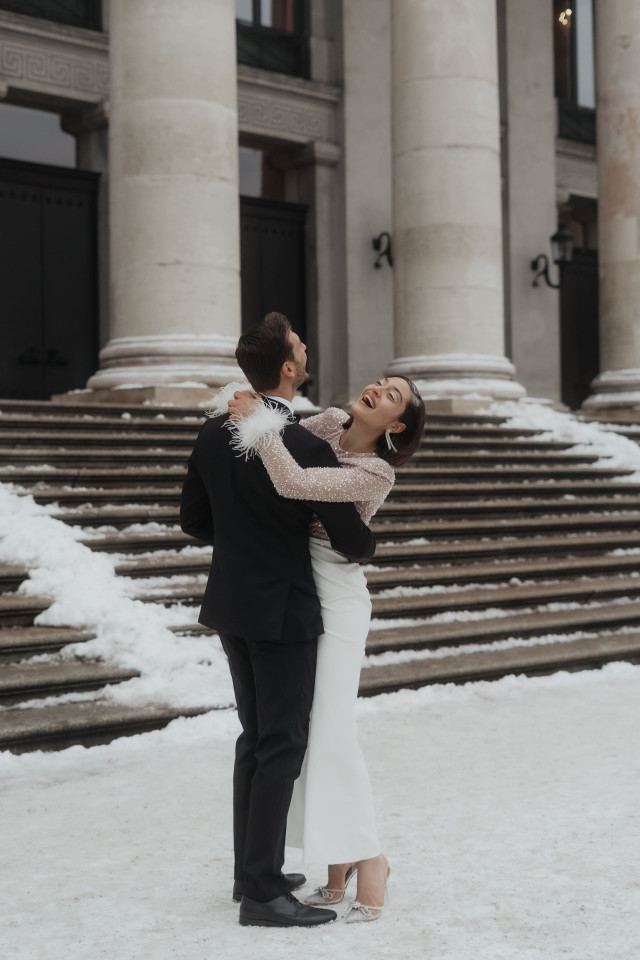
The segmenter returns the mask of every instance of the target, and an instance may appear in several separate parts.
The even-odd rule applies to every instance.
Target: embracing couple
[[[218,632],[229,663],[242,731],[237,742],[233,780],[234,900],[240,903],[240,924],[264,926],[312,926],[337,919],[330,906],[343,901],[349,881],[356,877],[356,898],[345,915],[345,922],[371,921],[381,916],[390,868],[379,846],[367,768],[357,742],[356,697],[372,607],[361,565],[373,556],[376,542],[367,524],[394,485],[394,467],[407,462],[422,442],[425,408],[414,383],[402,377],[384,378],[366,387],[351,407],[351,416],[333,407],[300,423],[293,413],[293,396],[306,379],[306,348],[283,314],[270,314],[241,336],[235,356],[251,387],[230,386],[219,394],[192,452],[181,500],[181,527],[187,533],[215,547],[199,621]],[[291,894],[307,882],[303,874],[282,874],[286,844],[302,848],[305,860],[329,862],[328,881],[302,902]]]

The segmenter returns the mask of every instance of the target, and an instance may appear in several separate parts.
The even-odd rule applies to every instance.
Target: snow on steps
[[[638,601],[637,558],[622,551],[640,550],[640,484],[621,479],[638,467],[606,467],[583,445],[577,454],[568,438],[554,439],[529,426],[508,427],[501,416],[463,417],[442,415],[429,420],[422,450],[411,466],[399,472],[397,486],[375,522],[380,548],[369,573],[377,618],[368,643],[371,665],[362,671],[361,694],[439,682],[597,666],[612,659],[637,660],[640,654],[640,605]],[[209,554],[173,528],[186,457],[201,420],[190,411],[152,408],[73,407],[16,401],[0,403],[0,479],[21,484],[39,503],[52,505],[57,517],[86,531],[85,543],[94,551],[116,553],[116,571],[131,580],[168,574],[166,586],[156,583],[148,593],[151,600],[196,602],[202,587],[171,578],[206,574]],[[15,593],[27,572],[14,566],[0,570],[0,619],[25,618],[23,624],[3,627],[0,658],[6,663],[5,702],[16,699],[22,706],[0,710],[0,745],[16,751],[103,742],[120,735],[161,726],[177,716],[199,713],[205,708],[139,703],[133,708],[107,701],[104,691],[137,676],[137,671],[86,657],[81,660],[55,654],[69,644],[91,643],[92,632],[75,628],[34,626],[33,619],[49,601]],[[399,587],[431,587],[421,596],[379,597],[379,591]],[[194,640],[204,631],[193,620],[170,629]],[[402,658],[402,662],[377,663],[378,656]],[[512,577],[534,583],[503,585]]]
[[[93,701],[65,703],[40,708],[36,710],[22,709],[6,710],[0,714],[0,749],[7,749],[17,754],[37,750],[52,750],[61,749],[77,744],[87,747],[108,742],[119,736],[128,736],[162,728],[178,717],[196,716],[207,711],[196,708],[176,708],[170,705],[153,703],[134,707],[110,703],[101,703],[98,709]]]
[[[553,644],[522,646],[499,650],[490,650],[430,660],[414,660],[377,667],[373,665],[362,671],[359,695],[369,696],[404,688],[416,688],[431,683],[462,683],[481,679],[490,680],[513,674],[535,675],[552,673],[559,670],[595,669],[613,660],[624,660],[634,663],[640,662],[640,632],[615,636],[585,637],[570,641]]]
[[[4,664],[0,674],[0,705],[14,704],[37,697],[99,689],[110,683],[117,683],[140,676],[138,671],[120,668],[97,662],[77,661],[54,658],[46,662],[20,663]],[[0,727],[5,716],[0,712]]]
[[[538,583],[524,586],[512,585],[494,589],[479,586],[475,589],[463,589],[424,593],[412,592],[408,595],[393,597],[373,595],[373,617],[381,619],[395,619],[405,617],[425,617],[459,611],[477,611],[489,608],[535,607],[556,603],[582,603],[640,596],[640,575],[634,577],[592,578],[581,580],[566,579],[559,583]],[[162,596],[167,603],[179,601],[199,607],[203,600],[205,583],[172,585],[163,578],[163,582],[151,589],[144,585],[136,594],[138,599],[153,601]]]

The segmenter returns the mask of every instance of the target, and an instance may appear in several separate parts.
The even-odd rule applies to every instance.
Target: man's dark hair
[[[253,388],[258,392],[276,389],[279,385],[282,365],[289,360],[293,360],[293,349],[289,337],[291,325],[287,317],[280,313],[271,312],[240,336],[235,354],[238,364]]]

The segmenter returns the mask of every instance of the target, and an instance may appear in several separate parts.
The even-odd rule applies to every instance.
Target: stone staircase
[[[640,580],[636,550],[640,553],[640,485],[624,481],[624,471],[596,467],[596,457],[573,453],[571,444],[538,440],[534,431],[507,429],[497,417],[431,416],[421,452],[399,473],[395,488],[373,522],[379,548],[367,571],[375,615],[361,679],[361,695],[429,684],[597,667],[616,658],[640,663]],[[201,417],[180,409],[92,407],[0,401],[0,479],[31,493],[38,503],[54,506],[54,516],[83,530],[83,541],[93,550],[117,554],[117,573],[138,583],[138,599],[185,606],[185,622],[172,629],[184,637],[203,633],[196,621],[209,563],[209,551],[198,551],[178,527],[179,495],[186,464]],[[51,600],[16,592],[29,573],[20,567],[0,566],[0,748],[20,751],[105,742],[117,736],[161,727],[176,717],[201,713],[205,708],[180,709],[160,702],[127,708],[107,699],[104,690],[138,676],[136,671],[96,661],[59,656],[65,646],[90,640],[91,631],[33,624]],[[90,697],[79,702],[55,702],[75,692]],[[633,425],[617,428],[636,438]]]

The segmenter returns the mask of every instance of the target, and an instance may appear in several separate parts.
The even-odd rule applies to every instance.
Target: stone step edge
[[[408,661],[402,663],[365,667],[361,672],[359,696],[372,696],[401,689],[416,689],[429,684],[476,682],[480,680],[493,680],[510,675],[542,675],[564,670],[574,671],[599,667],[618,659],[634,663],[640,663],[640,634],[630,634],[625,636],[588,638],[551,644],[515,647],[504,650],[489,650],[478,653],[462,653],[458,656]]]
[[[455,497],[468,500],[483,496],[492,496],[496,499],[521,496],[529,498],[586,492],[594,496],[606,496],[617,494],[634,496],[640,494],[640,483],[630,483],[621,479],[623,471],[592,471],[590,476],[580,479],[564,477],[560,480],[551,476],[543,476],[531,481],[529,472],[524,480],[502,475],[497,480],[495,471],[490,474],[490,479],[460,481],[458,477],[451,481],[451,472],[441,471],[449,480],[416,480],[398,473],[395,485],[391,493],[392,499],[404,499],[418,495],[439,499]],[[56,497],[60,497],[59,491],[75,497],[75,483],[89,500],[92,495],[108,496],[117,495],[125,488],[128,494],[146,496],[150,481],[157,485],[153,489],[155,495],[178,496],[185,473],[184,468],[152,470],[93,470],[86,467],[68,472],[55,467],[50,470],[0,471],[0,480],[19,484],[39,502],[52,502],[47,493],[47,485],[53,480],[55,484]],[[38,490],[32,490],[34,484],[44,484]],[[138,485],[131,485],[132,478]]]
[[[19,753],[37,750],[57,750],[78,744],[89,746],[108,743],[123,736],[130,736],[163,728],[175,719],[194,717],[216,708],[209,707],[193,708],[179,708],[162,704],[153,704],[142,707],[126,707],[98,701],[87,701],[78,703],[62,704],[52,707],[15,709],[0,712],[0,748]]]
[[[490,589],[447,591],[422,595],[391,597],[380,597],[373,594],[373,616],[377,618],[393,618],[429,616],[453,610],[480,610],[495,607],[499,608],[538,605],[561,602],[575,602],[579,603],[616,598],[622,596],[640,596],[640,578],[619,578],[603,577],[594,579],[589,582],[566,580],[559,584],[539,584]],[[156,594],[138,594],[136,599],[146,602],[160,602],[171,604],[177,601],[198,605],[202,603],[206,587],[202,585],[178,585],[170,594],[160,597]]]
[[[552,507],[558,506],[577,507],[584,503],[601,506],[640,502],[640,484],[607,484],[603,486],[593,483],[571,485],[571,489],[579,489],[585,496],[571,495],[573,499],[567,500],[557,494],[555,485],[544,483],[535,485],[521,484],[515,493],[504,495],[501,489],[502,484],[497,483],[492,485],[480,484],[451,485],[443,489],[441,484],[434,489],[428,484],[402,484],[393,488],[382,509],[395,506],[408,508],[407,499],[421,496],[429,499],[416,501],[416,505],[435,512],[439,509],[480,512],[486,509],[510,509],[522,506],[525,510],[543,508],[548,504]],[[42,487],[29,493],[37,503],[55,503],[64,499],[84,503],[98,501],[96,509],[111,505],[118,507],[125,503],[155,504],[157,498],[165,505],[178,507],[182,487],[178,484],[173,487],[93,487],[76,491],[73,487]],[[440,499],[441,493],[450,491],[464,495],[465,499]],[[495,493],[496,497],[474,500],[468,497],[474,492],[484,496]]]
[[[595,534],[591,536],[557,537],[522,537],[511,539],[488,539],[484,541],[462,541],[458,543],[441,542],[424,544],[413,544],[409,541],[389,544],[380,541],[375,555],[369,562],[373,564],[387,565],[391,563],[414,563],[420,559],[428,559],[432,561],[437,558],[450,559],[459,556],[490,556],[498,559],[503,556],[525,554],[541,554],[570,555],[575,551],[587,551],[598,552],[603,550],[616,549],[630,544],[633,548],[640,546],[640,542],[632,532],[614,532],[607,534]]]
[[[111,445],[102,447],[87,442],[87,438],[80,438],[75,444],[40,447],[30,444],[27,438],[11,446],[2,445],[0,436],[0,460],[16,465],[45,463],[62,464],[84,463],[90,466],[98,466],[101,461],[118,464],[141,463],[160,461],[180,464],[188,459],[192,444],[175,441],[164,447],[157,444],[145,446],[142,441],[138,443],[115,442]],[[513,450],[508,448],[503,451],[463,450],[458,451],[438,450],[433,448],[418,451],[412,461],[412,469],[429,469],[432,464],[461,464],[468,469],[481,469],[487,466],[503,464],[516,467],[522,464],[537,466],[541,469],[555,467],[575,468],[583,464],[590,465],[600,460],[598,454],[576,454],[558,452]]]
[[[94,631],[68,627],[39,627],[31,626],[21,627],[3,627],[0,631],[0,661],[5,662],[14,657],[27,658],[35,655],[58,652],[65,646],[75,643],[85,642],[94,639],[95,635]]]
[[[4,415],[0,420],[0,446],[10,445],[11,449],[39,441],[49,449],[53,444],[63,446],[67,444],[72,447],[89,442],[95,445],[134,447],[147,444],[193,445],[201,423],[160,424],[125,421],[96,424],[49,421],[54,429],[48,430],[27,425],[19,421],[9,421]],[[452,435],[426,429],[419,451],[425,453],[436,448],[440,450],[496,451],[509,450],[513,453],[532,451],[559,453],[569,451],[576,446],[576,442],[551,439],[537,440],[534,435],[505,435],[500,431],[480,436],[475,430],[471,435]]]
[[[365,653],[374,654],[404,650],[436,649],[445,646],[463,646],[468,643],[490,643],[515,637],[541,637],[547,635],[622,629],[640,625],[640,603],[625,604],[604,604],[597,608],[580,608],[567,611],[547,611],[528,614],[514,613],[505,617],[436,623],[428,620],[417,625],[389,627],[369,631]],[[187,636],[210,635],[216,631],[194,622],[169,627],[176,635]]]
[[[63,661],[58,664],[12,664],[0,671],[0,703],[4,705],[80,692],[89,692],[140,677],[139,671],[109,665],[78,661]],[[2,724],[3,712],[0,710],[0,728]]]
[[[411,649],[434,649],[444,646],[458,646],[470,643],[489,643],[514,637],[529,637],[627,627],[634,627],[640,623],[640,603],[606,604],[596,608],[580,608],[571,610],[518,613],[503,617],[441,623],[425,622],[419,625],[371,630],[368,637],[366,650],[368,654]]]
[[[437,567],[430,563],[419,565],[418,569],[402,566],[390,570],[368,571],[366,575],[370,589],[376,590],[399,585],[425,586],[471,582],[493,581],[515,577],[522,579],[569,577],[579,575],[585,572],[622,572],[640,567],[640,555],[582,557],[575,560],[550,559],[522,561],[493,561],[489,563],[459,564]],[[174,561],[170,558],[163,558],[156,561],[147,558],[118,564],[115,569],[118,575],[136,579],[156,576],[193,575],[207,574],[210,567],[210,558],[186,558],[182,560],[179,552]]]
[[[463,535],[466,536],[489,535],[495,538],[512,533],[522,533],[534,530],[569,530],[585,528],[611,529],[625,527],[640,527],[640,510],[629,513],[621,511],[615,514],[587,513],[574,515],[524,518],[493,518],[485,520],[478,518],[466,518],[459,521],[446,519],[442,520],[420,519],[411,520],[402,518],[379,520],[374,519],[370,526],[376,536],[390,536],[396,533],[403,535],[424,535],[445,538]]]
[[[449,542],[445,540],[426,544],[412,544],[409,539],[404,542],[386,544],[380,536],[380,531],[375,531],[379,541],[375,557],[369,562],[378,563],[389,560],[400,562],[402,557],[411,562],[420,557],[450,556],[458,554],[471,555],[499,555],[520,551],[536,553],[559,550],[565,553],[586,549],[595,551],[627,543],[638,544],[632,531],[613,532],[609,534],[599,533],[592,536],[578,535],[571,537],[541,537],[523,536],[516,538],[490,538],[480,541]],[[188,545],[202,546],[204,544],[176,531],[166,536],[160,534],[146,537],[138,535],[106,536],[100,539],[80,540],[83,544],[97,551],[122,553],[151,552],[155,549],[179,549]]]
[[[419,533],[432,532],[440,536],[450,531],[467,535],[489,531],[505,531],[547,528],[568,529],[590,526],[624,526],[640,523],[640,502],[637,510],[596,511],[590,510],[571,512],[566,510],[548,515],[492,517],[487,519],[470,515],[459,520],[448,517],[441,519],[421,516],[420,506],[416,503],[411,514],[409,508],[393,516],[393,507],[377,514],[371,525],[374,532],[387,533],[396,530]],[[167,505],[148,512],[142,510],[137,514],[124,510],[66,512],[62,511],[51,514],[54,518],[73,526],[87,527],[114,526],[124,529],[132,524],[162,522],[168,525],[176,525],[179,521],[179,510]]]
[[[168,420],[173,416],[182,417],[204,416],[205,407],[185,406],[170,404],[151,404],[143,405],[132,403],[101,403],[61,403],[49,400],[31,400],[7,398],[0,398],[0,411],[26,411],[32,409],[38,414],[51,414],[57,412],[64,416],[74,413],[93,416],[95,412],[111,414],[126,412],[138,413],[141,419],[154,418],[159,413],[164,414]],[[447,423],[457,422],[502,424],[508,422],[508,417],[492,414],[470,414],[439,412],[434,412],[429,415],[429,420]]]
[[[570,514],[580,512],[622,511],[626,509],[640,509],[640,485],[635,493],[626,493],[621,497],[607,496],[577,496],[570,500],[563,497],[499,497],[492,499],[480,499],[474,502],[451,500],[418,499],[394,496],[392,491],[375,516],[397,513],[400,517],[414,512],[419,514],[463,513],[470,515],[486,513],[521,514],[549,512],[550,516],[562,511]],[[135,516],[135,510],[146,516],[146,509],[151,507],[159,511],[172,511],[175,516],[179,516],[180,490],[176,488],[175,493],[165,490],[157,490],[155,494],[161,502],[155,503],[147,494],[144,500],[138,498],[139,491],[131,490],[124,493],[114,490],[88,491],[84,494],[83,506],[92,508],[76,511],[68,508],[52,515],[63,519],[67,516],[102,516],[112,514],[118,517]],[[39,490],[34,499],[38,502],[55,503],[55,495],[44,495]],[[83,496],[72,491],[60,491],[57,496]],[[108,499],[109,495],[117,497],[113,502]]]

